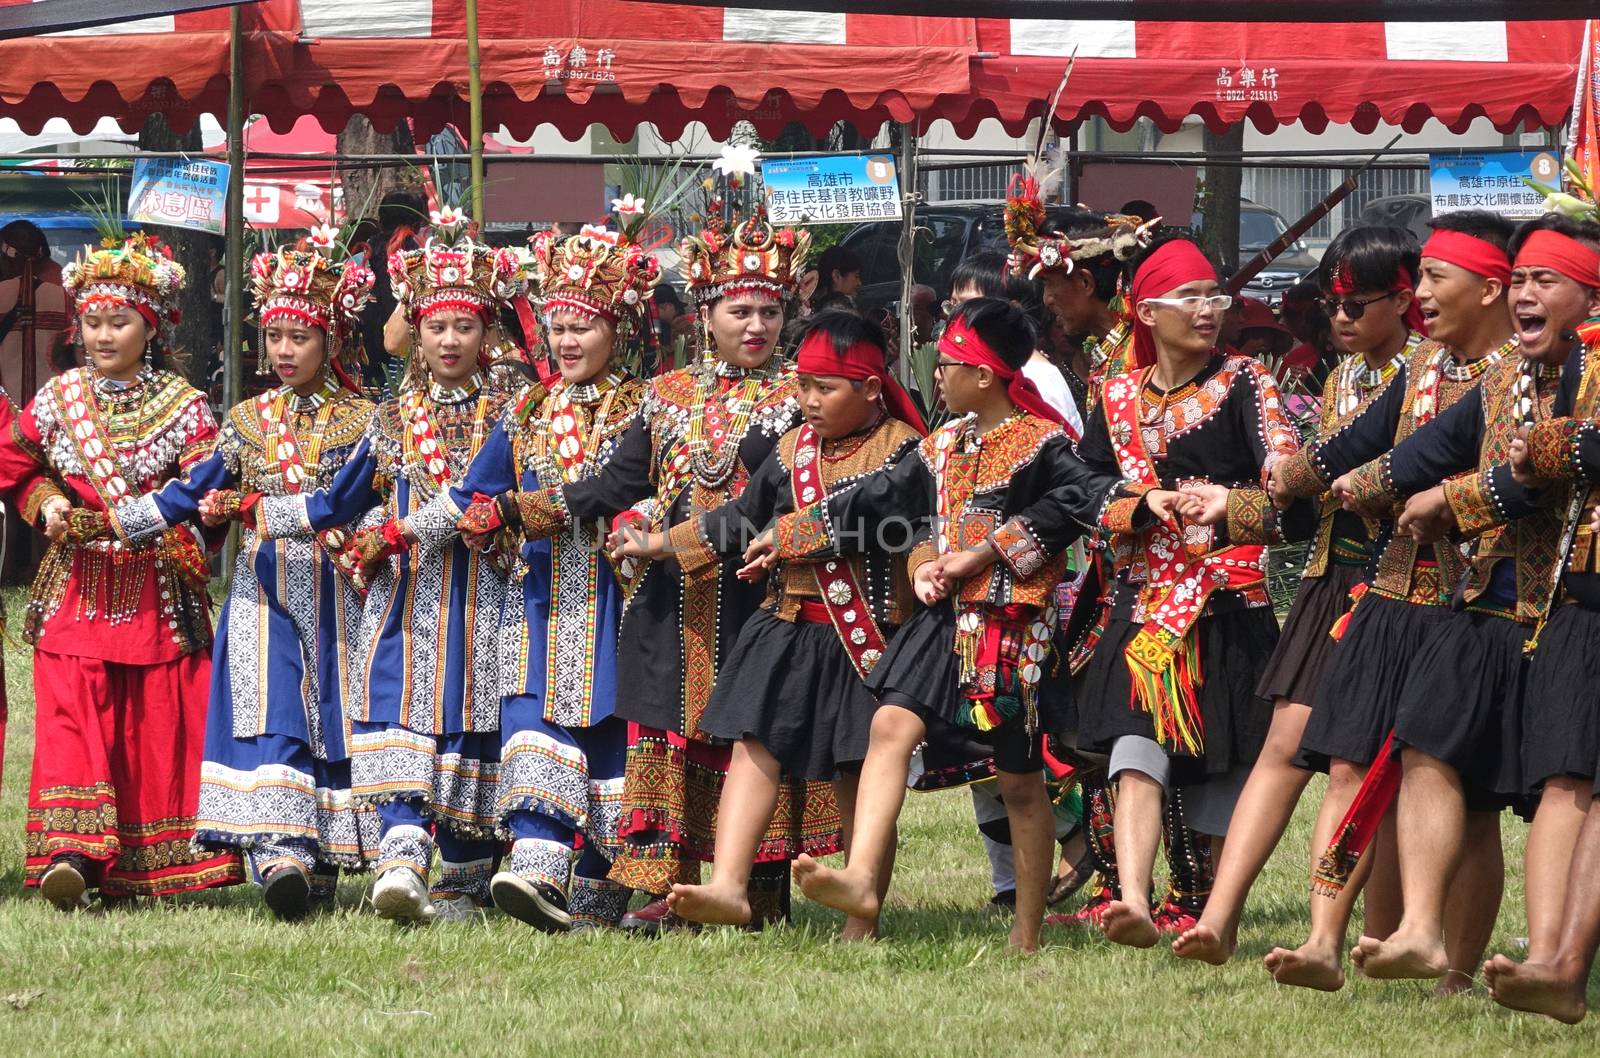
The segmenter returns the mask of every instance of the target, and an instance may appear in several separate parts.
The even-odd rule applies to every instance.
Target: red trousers
[[[38,650],[34,657],[35,747],[26,826],[26,884],[34,887],[55,856],[75,852],[91,861],[90,885],[111,896],[155,896],[241,882],[244,875],[237,854],[197,854],[192,847],[209,688],[210,658],[204,650],[170,662],[149,665],[123,664]]]

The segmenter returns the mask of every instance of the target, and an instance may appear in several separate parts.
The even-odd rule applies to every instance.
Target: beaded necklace
[[[1419,380],[1412,408],[1413,417],[1419,425],[1430,420],[1437,413],[1438,389],[1443,379],[1462,383],[1474,381],[1491,366],[1517,347],[1518,339],[1514,336],[1499,348],[1480,360],[1461,364],[1454,362],[1451,352],[1443,345],[1433,355]]]

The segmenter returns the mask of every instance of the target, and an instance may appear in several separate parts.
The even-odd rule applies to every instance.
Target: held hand
[[[1279,463],[1275,463],[1269,470],[1268,475],[1267,490],[1273,506],[1280,511],[1286,510],[1292,503],[1295,498],[1289,491],[1283,481]]]
[[[744,551],[743,558],[745,564],[736,572],[736,578],[751,583],[761,580],[777,563],[775,535],[771,528],[760,533]]]
[[[1172,490],[1156,489],[1144,494],[1144,503],[1157,519],[1172,529],[1178,529],[1177,520],[1184,500],[1180,493]]]
[[[1437,486],[1413,496],[1406,501],[1405,508],[1397,522],[1397,530],[1408,534],[1419,543],[1430,543],[1444,539],[1456,526],[1455,516],[1446,499],[1443,487]]]
[[[1354,498],[1351,474],[1345,474],[1335,479],[1330,486],[1330,492],[1341,504],[1344,509],[1356,513],[1360,513],[1358,506],[1355,502]]]
[[[230,519],[225,507],[226,494],[213,488],[201,500],[198,505],[198,511],[203,525],[207,527],[216,527],[224,524]]]
[[[936,567],[946,581],[965,580],[983,571],[993,560],[992,556],[986,556],[978,552],[970,550],[963,550],[942,556],[936,562]]]
[[[1526,424],[1519,428],[1515,437],[1511,442],[1509,452],[1512,474],[1517,483],[1527,488],[1540,489],[1547,487],[1550,483],[1536,475],[1528,440],[1531,427]]]
[[[607,544],[611,558],[618,561],[626,558],[653,559],[663,557],[668,549],[666,533],[649,532],[642,526],[630,523],[614,530],[608,535]]]
[[[948,584],[936,560],[922,563],[915,571],[913,577],[913,591],[920,602],[927,606],[933,606],[948,595]]]
[[[1229,490],[1226,486],[1214,484],[1201,484],[1185,490],[1181,493],[1179,513],[1185,521],[1198,525],[1213,526],[1221,523],[1226,519]]]
[[[71,502],[63,497],[53,497],[44,504],[42,510],[45,517],[44,533],[53,542],[61,540],[67,529],[66,515],[72,510]]]
[[[1592,532],[1600,533],[1600,506],[1597,506],[1590,511],[1589,520],[1589,526]]]

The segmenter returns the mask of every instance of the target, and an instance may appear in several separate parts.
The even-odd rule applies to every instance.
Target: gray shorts
[[[1197,784],[1182,787],[1185,822],[1195,831],[1216,836],[1225,836],[1236,803],[1250,770],[1250,765],[1239,765],[1227,773]],[[1140,736],[1122,736],[1115,741],[1109,758],[1108,775],[1113,783],[1123,771],[1139,772],[1160,783],[1165,794],[1171,793],[1171,761],[1165,750],[1154,740]]]

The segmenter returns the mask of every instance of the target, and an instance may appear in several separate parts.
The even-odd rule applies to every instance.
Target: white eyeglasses
[[[1220,294],[1207,296],[1190,296],[1178,298],[1143,298],[1144,303],[1175,308],[1191,314],[1198,313],[1205,307],[1217,311],[1225,311],[1230,308],[1234,300],[1231,295]]]

